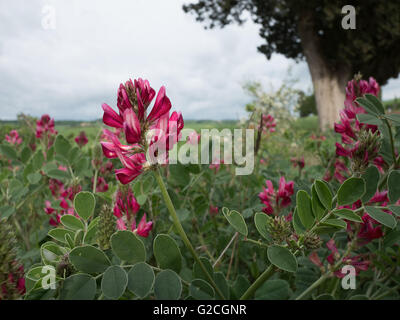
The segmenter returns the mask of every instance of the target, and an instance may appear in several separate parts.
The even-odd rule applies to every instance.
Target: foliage
[[[103,127],[99,126],[95,134],[86,134],[89,141],[85,146],[75,140],[82,127],[71,137],[64,136],[48,115],[35,122],[30,117],[21,117],[17,130],[22,140],[4,140],[0,145],[0,242],[2,299],[122,299],[368,299],[398,299],[400,260],[398,247],[400,239],[400,197],[399,116],[387,111],[375,95],[367,93],[349,100],[345,110],[348,116],[335,126],[338,135],[313,131],[288,116],[282,118],[280,106],[275,117],[268,117],[274,110],[275,103],[264,105],[272,97],[262,94],[255,99],[253,113],[260,120],[259,145],[252,175],[236,176],[236,165],[227,163],[147,165],[132,181],[122,186],[112,171],[127,165],[120,158],[106,159],[101,152],[100,140],[105,141]],[[344,265],[354,266],[356,274],[356,290],[345,290],[341,285]],[[246,128],[259,123],[252,120],[239,125]],[[147,130],[144,116],[139,128]],[[118,141],[126,141],[122,132]],[[189,141],[176,145],[181,149]],[[279,92],[294,92],[287,88]]]

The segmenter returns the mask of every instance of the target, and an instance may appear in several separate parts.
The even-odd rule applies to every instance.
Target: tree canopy
[[[250,15],[252,20],[260,26],[259,34],[266,42],[257,48],[262,53],[269,59],[274,52],[282,54],[289,58],[299,60],[304,58],[302,39],[299,33],[299,23],[303,19],[309,19],[314,35],[314,39],[325,60],[331,69],[346,68],[351,75],[360,72],[365,76],[374,76],[381,85],[385,84],[389,78],[396,77],[400,70],[400,0],[387,0],[383,1],[369,0],[356,1],[324,0],[198,0],[197,2],[189,4],[183,6],[184,11],[195,15],[197,21],[206,22],[206,27],[223,27],[232,23],[243,24]],[[341,12],[343,5],[352,4],[356,10],[356,29],[343,29],[341,25],[342,18],[346,15]]]

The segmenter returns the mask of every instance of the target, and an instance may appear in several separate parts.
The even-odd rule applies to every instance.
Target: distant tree
[[[303,93],[302,97],[299,100],[299,105],[298,109],[300,117],[306,117],[310,115],[317,115],[317,111],[315,99],[315,95],[314,94],[308,95],[304,93]]]
[[[243,13],[248,12],[255,23],[260,25],[259,35],[266,41],[257,49],[269,59],[274,52],[280,53],[289,58],[299,60],[305,58],[308,64],[313,83],[319,118],[320,126],[324,128],[331,127],[338,117],[339,111],[343,106],[345,84],[356,73],[361,72],[365,78],[371,76],[375,77],[381,85],[385,84],[390,77],[397,77],[400,70],[400,0],[360,0],[356,1],[340,0],[198,0],[198,2],[182,6],[185,12],[195,13],[197,21],[209,21],[208,27],[212,28],[216,26],[223,27],[234,22],[241,24],[245,21]],[[342,12],[342,7],[349,4],[353,5],[356,10],[356,30],[342,28],[342,19],[347,17]]]

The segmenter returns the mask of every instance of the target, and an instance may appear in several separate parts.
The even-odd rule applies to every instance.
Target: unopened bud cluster
[[[116,230],[116,222],[111,207],[107,205],[103,205],[100,212],[99,217],[97,236],[97,239],[99,246],[102,250],[106,250],[110,248],[110,239],[112,235]]]

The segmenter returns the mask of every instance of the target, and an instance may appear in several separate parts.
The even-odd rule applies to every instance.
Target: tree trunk
[[[334,124],[339,118],[339,111],[344,108],[345,90],[346,84],[350,76],[348,67],[344,66],[334,69],[324,58],[320,50],[318,37],[314,29],[312,19],[312,14],[308,12],[303,14],[299,22],[298,27],[304,54],[306,58],[310,72],[313,84],[317,108],[319,119],[319,123],[321,130],[332,129]]]

